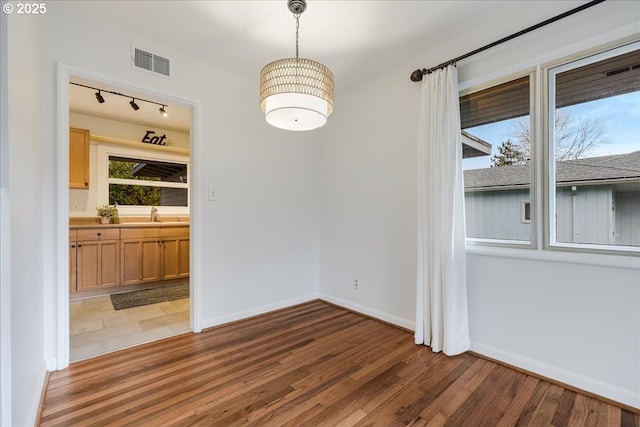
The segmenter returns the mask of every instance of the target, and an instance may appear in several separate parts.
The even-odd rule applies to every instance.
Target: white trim
[[[599,254],[545,250],[534,250],[524,249],[491,247],[478,245],[476,246],[467,244],[466,249],[468,254],[474,255],[533,260],[586,265],[594,265],[606,267],[624,268],[640,270],[640,257],[609,254],[605,255]]]
[[[157,206],[159,216],[182,215],[189,214],[189,204],[191,200],[190,186],[192,181],[190,172],[191,168],[189,155],[160,152],[154,152],[150,153],[142,147],[124,147],[119,145],[97,144],[96,177],[96,193],[98,205],[108,204],[108,189],[110,183],[130,185],[153,186],[168,188],[182,188],[187,189],[187,206]],[[186,183],[162,182],[108,178],[108,159],[110,155],[131,157],[137,159],[153,160],[183,164],[187,165],[187,173],[189,177]],[[136,215],[149,215],[150,206],[124,206],[118,206],[119,216]]]
[[[69,159],[69,147],[68,143],[69,135],[69,92],[70,68],[59,62],[57,68],[56,108],[57,118],[57,136],[56,155],[57,159],[56,180],[56,219],[55,229],[56,233],[55,246],[57,255],[56,282],[56,290],[55,294],[56,306],[53,311],[56,315],[56,335],[55,340],[56,346],[53,352],[55,356],[55,365],[58,370],[64,369],[69,366],[70,350],[69,338],[70,334],[69,323],[69,260],[69,191],[68,187]]]
[[[330,303],[346,308],[353,311],[406,329],[413,331],[415,330],[415,319],[411,320],[402,318],[386,313],[337,297],[323,293],[319,293],[319,298]]]
[[[549,378],[596,394],[603,397],[640,409],[640,397],[639,390],[635,390],[626,389],[610,384],[563,369],[514,353],[505,351],[476,341],[471,341],[471,350],[477,353],[509,364]]]
[[[190,138],[190,159],[192,167],[189,168],[189,175],[188,179],[190,187],[189,197],[190,231],[190,325],[193,332],[200,333],[202,330],[201,290],[203,289],[203,275],[200,266],[204,265],[201,254],[203,250],[194,250],[194,248],[203,248],[203,239],[201,231],[203,220],[196,212],[202,212],[201,207],[202,201],[206,198],[204,190],[205,186],[202,180],[195,179],[195,172],[204,170],[204,160],[198,155],[199,151],[199,144],[198,144],[200,132],[198,126],[201,121],[199,103],[193,101],[191,105]],[[192,197],[193,193],[199,195],[199,197]]]
[[[319,299],[319,296],[316,292],[308,295],[285,300],[274,303],[263,305],[258,307],[254,307],[244,310],[212,318],[202,320],[202,329],[213,327],[259,315],[286,308]]]
[[[7,97],[8,81],[7,65],[8,61],[8,32],[7,27],[8,21],[6,13],[1,13],[0,18],[0,67],[3,71],[0,75],[0,133],[0,268],[0,426],[10,426],[12,414],[11,385],[12,378],[11,373],[11,260],[10,245],[11,241],[10,212],[10,198],[9,187],[10,181],[9,164],[8,95]]]
[[[508,246],[519,247],[525,247],[530,249],[534,249],[531,241],[523,240],[507,240],[499,239],[477,238],[466,238],[466,245],[485,245],[495,247],[504,247]]]
[[[57,125],[56,205],[55,210],[57,216],[55,246],[57,254],[55,319],[56,347],[53,351],[55,358],[46,360],[47,366],[54,364],[59,371],[69,366],[69,304],[68,289],[69,267],[68,234],[69,218],[68,201],[69,197],[68,180],[68,140],[69,114],[68,87],[71,75],[93,80],[120,87],[127,90],[143,92],[175,102],[189,105],[192,113],[190,136],[190,152],[194,155],[198,144],[199,106],[198,102],[125,81],[120,80],[95,72],[58,62],[57,67],[57,96],[56,103]],[[190,321],[192,330],[200,332],[196,325],[201,324],[199,307],[196,301],[199,297],[202,284],[199,257],[194,255],[195,249],[201,240],[194,230],[200,230],[202,219],[192,213],[196,212],[192,206],[190,210],[191,215],[190,222],[190,262],[190,290],[193,296],[190,300]],[[192,170],[189,177],[192,188],[197,181],[193,179]],[[191,157],[196,164],[200,164],[196,158]]]

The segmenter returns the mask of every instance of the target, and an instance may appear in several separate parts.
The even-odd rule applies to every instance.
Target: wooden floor
[[[403,426],[640,426],[638,415],[469,354],[453,357],[435,354],[427,347],[415,345],[410,333],[331,305],[317,301],[196,334],[185,334],[72,364],[70,368],[50,374],[40,425],[89,426],[228,426],[245,425],[268,426]]]

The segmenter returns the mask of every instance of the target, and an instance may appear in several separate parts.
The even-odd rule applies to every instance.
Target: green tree
[[[521,152],[509,139],[501,143],[501,145],[497,147],[499,154],[494,154],[491,159],[491,167],[508,166],[528,163],[528,159],[523,152]]]
[[[160,204],[160,188],[138,185],[109,184],[109,205],[130,205],[155,206]],[[158,178],[133,176],[132,170],[138,165],[134,162],[110,160],[109,165],[109,177],[114,178],[144,180],[161,180]]]

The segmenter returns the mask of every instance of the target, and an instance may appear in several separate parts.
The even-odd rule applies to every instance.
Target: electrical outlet
[[[356,278],[356,280],[354,280],[353,284],[353,288],[356,290],[360,289],[359,288],[359,282]]]

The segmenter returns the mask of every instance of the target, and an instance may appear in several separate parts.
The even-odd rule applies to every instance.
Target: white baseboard
[[[320,293],[319,298],[331,303],[351,310],[383,321],[412,331],[415,329],[415,322],[369,308],[337,297],[322,293]]]
[[[316,292],[308,295],[291,299],[281,301],[274,303],[252,308],[245,310],[213,318],[203,319],[200,323],[203,329],[212,327],[258,315],[281,309],[311,301],[318,299],[320,297]]]
[[[635,390],[626,389],[569,371],[545,363],[474,341],[471,341],[471,350],[477,353],[509,364],[531,372],[578,388],[629,406],[640,409],[640,390]]]
[[[40,393],[34,394],[33,399],[31,403],[28,407],[28,411],[25,420],[25,425],[35,426],[38,418],[38,412],[40,408],[40,403],[43,395],[44,396],[46,384],[45,383],[47,376],[49,371],[45,370],[40,373],[37,384],[39,384],[39,387],[36,387],[35,390],[40,390]],[[12,414],[13,418],[12,422],[18,422],[15,418],[16,414]]]

